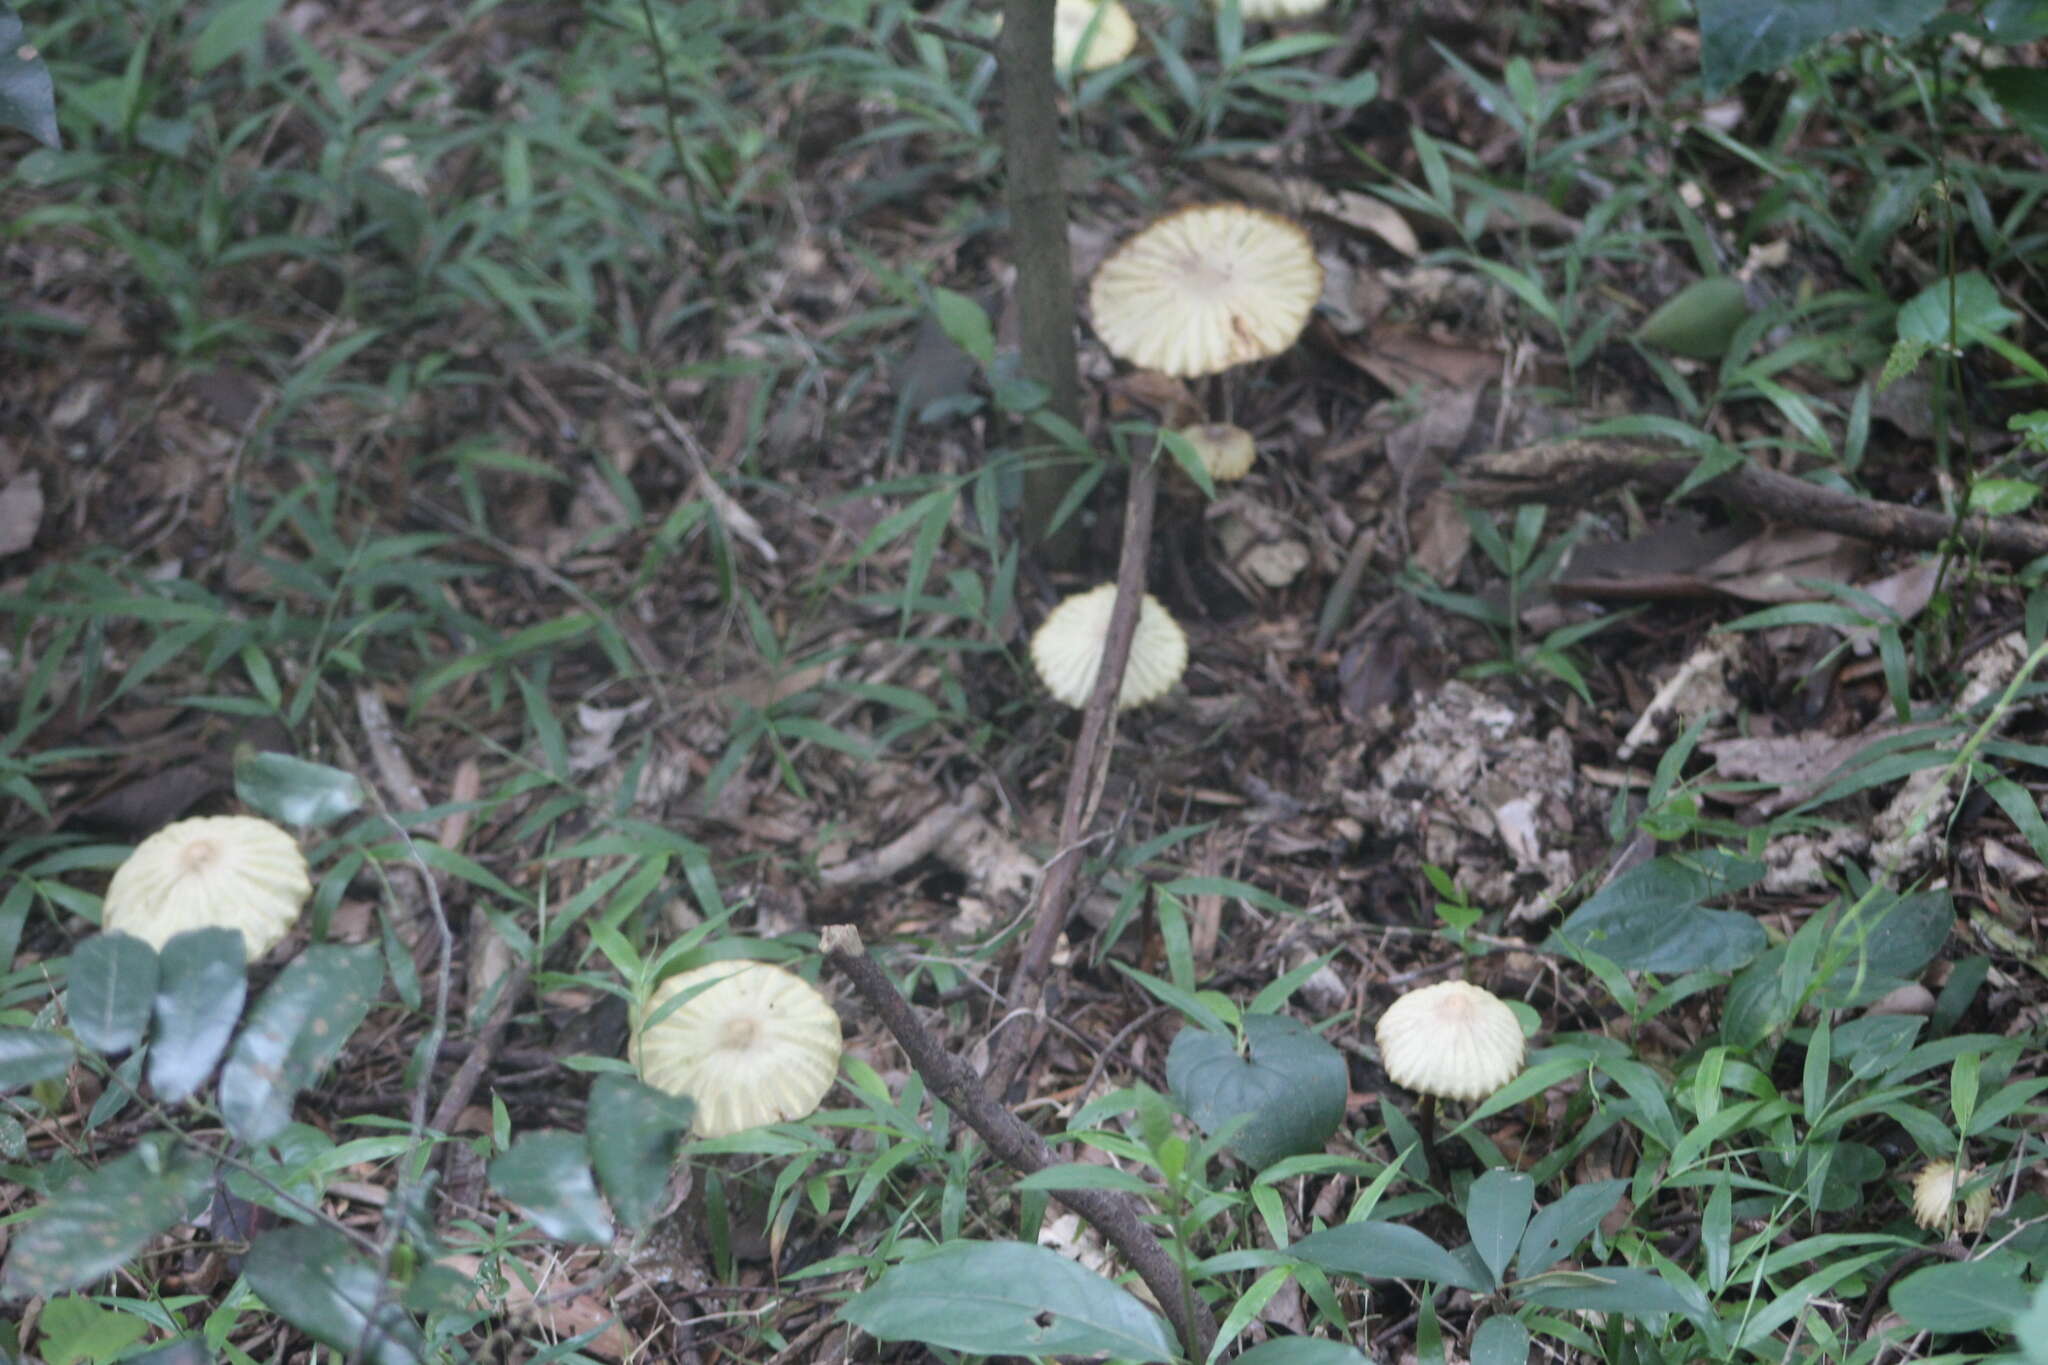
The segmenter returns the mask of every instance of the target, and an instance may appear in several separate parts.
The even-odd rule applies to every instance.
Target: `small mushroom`
[[[1054,14],[1054,62],[1056,71],[1090,72],[1116,64],[1135,49],[1138,29],[1124,5],[1117,0],[1058,0]]]
[[[841,1048],[840,1018],[820,991],[796,974],[776,965],[747,960],[722,960],[665,979],[641,1011],[629,1055],[648,1085],[695,1101],[694,1133],[701,1138],[723,1137],[756,1126],[799,1119],[815,1111],[835,1079]],[[672,1009],[665,1008],[686,991],[691,995]]]
[[[1177,434],[1189,443],[1211,480],[1218,483],[1240,480],[1249,472],[1256,460],[1256,444],[1250,432],[1239,426],[1228,423],[1203,423],[1179,428]]]
[[[1032,638],[1031,655],[1039,676],[1056,699],[1076,709],[1085,707],[1094,688],[1104,654],[1117,585],[1108,583],[1064,599],[1047,617]],[[1147,593],[1142,600],[1117,701],[1118,710],[1144,704],[1168,692],[1185,671],[1189,647],[1184,632],[1158,600]]]
[[[1490,992],[1464,981],[1447,981],[1412,991],[1399,998],[1381,1017],[1375,1033],[1383,1067],[1394,1082],[1420,1095],[1421,1132],[1432,1177],[1441,1183],[1446,1176],[1435,1138],[1436,1109],[1438,1100],[1478,1101],[1492,1094],[1522,1070],[1526,1047],[1518,1019],[1510,1008]]]
[[[1327,7],[1329,0],[1240,0],[1239,6],[1241,17],[1248,22],[1303,18],[1318,13]],[[1223,8],[1224,0],[1211,0],[1212,8],[1219,10]]]
[[[103,899],[102,928],[144,939],[159,950],[176,934],[198,929],[223,928],[241,931],[248,961],[260,958],[288,934],[312,888],[306,861],[293,835],[267,821],[251,816],[198,817],[175,822],[144,839],[117,869]]]
[[[1285,351],[1298,338],[1322,290],[1322,270],[1306,231],[1289,220],[1243,204],[1219,203],[1188,207],[1157,220],[1127,241],[1101,264],[1090,283],[1090,305],[1095,329],[1112,355],[1140,367],[1183,378],[1212,374]]]
[[[1954,1163],[1944,1160],[1927,1163],[1915,1176],[1912,1187],[1914,1219],[1918,1225],[1931,1231],[1976,1233],[1983,1230],[1989,1221],[1994,1191],[1988,1183],[1962,1197],[1959,1214],[1956,1206],[1958,1191],[1979,1173],[1979,1168],[1969,1168],[1958,1174]]]

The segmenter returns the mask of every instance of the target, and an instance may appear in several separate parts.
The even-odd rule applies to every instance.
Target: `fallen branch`
[[[1733,469],[1700,485],[1694,492],[1708,492],[1770,519],[1908,549],[1933,550],[1956,538],[1989,557],[2029,560],[2048,553],[2048,527],[2015,519],[1969,516],[1958,519],[1938,512],[1861,497],[1799,479],[1746,460]],[[1696,465],[1674,447],[1644,442],[1576,438],[1476,456],[1459,465],[1456,491],[1472,501],[1493,504],[1520,502],[1574,503],[1613,486],[1628,482],[1667,494],[1690,477]]]
[[[964,819],[979,814],[988,794],[979,786],[968,787],[958,798],[945,800],[930,810],[895,840],[864,853],[819,869],[819,880],[828,886],[841,887],[869,884],[891,878],[937,849]]]
[[[1056,1159],[1041,1137],[985,1092],[969,1065],[932,1036],[882,969],[866,952],[856,929],[849,925],[832,925],[821,930],[820,941],[828,962],[851,983],[866,1003],[876,1011],[930,1091],[979,1134],[994,1155],[1014,1171],[1028,1175],[1055,1163]],[[1143,1204],[1119,1192],[1084,1188],[1055,1191],[1052,1196],[1094,1227],[1134,1269],[1167,1316],[1192,1361],[1207,1359],[1217,1327],[1206,1305],[1192,1294],[1180,1266],[1142,1221]]]
[[[1060,935],[1069,920],[1076,878],[1083,862],[1083,835],[1098,802],[1113,745],[1116,705],[1145,588],[1145,575],[1158,477],[1156,459],[1148,458],[1135,463],[1128,488],[1116,597],[1102,659],[1069,770],[1055,855],[1040,883],[1034,907],[1032,928],[1009,993],[1011,1013],[992,1038],[988,1082],[992,1094],[1005,1097],[1044,1034],[1039,1014],[1045,978]]]

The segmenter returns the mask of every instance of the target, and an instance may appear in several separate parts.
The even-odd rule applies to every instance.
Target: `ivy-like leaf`
[[[597,1189],[583,1140],[573,1133],[549,1132],[523,1135],[489,1165],[488,1174],[493,1189],[520,1208],[546,1236],[565,1241],[608,1244],[614,1236],[613,1224]]]
[[[159,1099],[169,1104],[183,1100],[204,1082],[224,1052],[247,995],[244,943],[240,931],[216,928],[185,932],[170,938],[159,955],[159,974],[154,1002],[155,1036],[149,1058],[149,1081]]]
[[[60,133],[55,114],[53,82],[45,65],[26,38],[22,24],[11,8],[0,4],[0,125],[18,127],[52,149],[60,145]]]
[[[67,1073],[75,1056],[75,1045],[67,1037],[45,1030],[5,1027],[0,1029],[0,1094],[26,1087],[42,1080],[60,1077]]]
[[[146,942],[128,934],[98,934],[79,943],[71,953],[66,1006],[73,1031],[82,1044],[109,1056],[129,1051],[140,1042],[147,1027],[158,976],[157,952]]]
[[[694,1117],[694,1103],[686,1097],[669,1095],[629,1076],[609,1072],[594,1079],[590,1094],[586,1140],[598,1182],[618,1219],[630,1227],[643,1226],[659,1213],[666,1200],[678,1148]]]
[[[382,983],[382,959],[376,943],[356,946],[315,945],[293,961],[262,995],[232,1048],[219,1083],[219,1105],[233,1135],[246,1142],[264,1142],[289,1126],[294,1096],[333,1060],[363,1018]]]
[[[342,770],[277,752],[238,752],[234,768],[236,795],[246,804],[280,822],[303,828],[329,824],[360,809],[364,801],[359,779]]]
[[[308,1335],[351,1358],[377,1365],[417,1365],[425,1353],[425,1340],[369,1260],[356,1254],[338,1233],[323,1227],[293,1226],[265,1233],[252,1243],[244,1271],[249,1284],[269,1308]]]
[[[207,1193],[211,1164],[183,1152],[165,1138],[150,1138],[135,1150],[65,1184],[39,1216],[16,1228],[4,1275],[0,1275],[0,1297],[58,1294],[92,1282],[127,1263],[154,1237],[196,1212]]]

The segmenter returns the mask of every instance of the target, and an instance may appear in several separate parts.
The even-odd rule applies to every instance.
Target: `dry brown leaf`
[[[1769,528],[1702,567],[1699,574],[1720,591],[1745,600],[1774,603],[1822,599],[1828,594],[1799,584],[1799,578],[1832,583],[1853,583],[1860,575],[1870,553],[1866,543],[1830,532],[1785,526]]]
[[[1441,390],[1460,392],[1479,389],[1499,376],[1502,364],[1498,355],[1491,351],[1437,342],[1410,328],[1376,328],[1368,338],[1351,339],[1329,335],[1334,347],[1341,356],[1398,395],[1419,393],[1426,399]]]
[[[1277,175],[1245,166],[1219,162],[1204,166],[1206,176],[1256,204],[1293,216],[1316,215],[1353,230],[1372,235],[1405,256],[1415,257],[1421,249],[1415,232],[1401,213],[1386,202],[1361,192],[1328,188],[1309,177]]]
[[[17,475],[0,488],[0,555],[16,554],[32,545],[39,529],[44,509],[44,501],[40,472],[31,470]]]
[[[635,1343],[606,1305],[590,1294],[557,1300],[536,1268],[526,1267],[526,1275],[508,1267],[501,1277],[505,1287],[504,1310],[515,1319],[537,1327],[557,1341],[600,1328],[599,1334],[580,1348],[590,1353],[615,1359],[623,1358],[635,1349]],[[440,1258],[437,1264],[475,1281],[482,1272],[482,1259],[467,1255],[451,1255]],[[529,1279],[542,1286],[539,1296],[526,1285]]]

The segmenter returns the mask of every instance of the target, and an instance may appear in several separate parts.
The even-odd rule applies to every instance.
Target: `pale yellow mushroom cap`
[[[1399,998],[1382,1016],[1375,1032],[1382,1063],[1392,1081],[1412,1091],[1445,1099],[1473,1101],[1490,1095],[1520,1072],[1526,1051],[1524,1037],[1513,1010],[1489,992],[1463,981],[1449,981],[1415,990]]]
[[[647,1085],[694,1100],[693,1133],[704,1138],[722,1137],[757,1126],[800,1119],[816,1110],[835,1079],[841,1048],[840,1020],[827,999],[803,978],[777,965],[728,959],[680,973],[662,982],[640,1013],[630,1055]],[[696,986],[706,987],[659,1019],[666,1002]]]
[[[1137,44],[1137,29],[1125,6],[1117,0],[1058,0],[1054,16],[1054,63],[1057,70],[1093,71],[1112,65],[1128,56]]]
[[[1109,583],[1064,599],[1049,615],[1032,638],[1031,654],[1039,676],[1055,699],[1078,709],[1086,706],[1103,659],[1116,596],[1116,584]],[[1159,601],[1147,593],[1142,600],[1117,703],[1120,710],[1146,703],[1168,692],[1184,673],[1188,656],[1187,636]]]
[[[1251,469],[1256,459],[1256,446],[1251,433],[1241,427],[1226,423],[1206,423],[1180,428],[1177,433],[1189,442],[1213,481],[1226,482],[1242,479]]]
[[[1318,13],[1327,7],[1329,0],[1240,0],[1240,14],[1245,21],[1254,22],[1300,18]],[[1223,0],[1211,0],[1212,9],[1223,9]]]
[[[103,900],[102,929],[138,937],[159,949],[175,934],[204,928],[228,928],[242,932],[247,960],[258,960],[287,934],[312,890],[307,864],[293,835],[267,821],[251,816],[189,818],[169,825],[146,838],[116,870]]]
[[[1927,1164],[1916,1175],[1913,1182],[1913,1212],[1916,1223],[1924,1229],[1946,1231],[1953,1226],[1956,1230],[1972,1233],[1982,1231],[1989,1221],[1993,1192],[1989,1184],[1972,1191],[1963,1199],[1959,1217],[1955,1209],[1957,1191],[1979,1173],[1975,1167],[1958,1174],[1952,1162],[1936,1161]]]
[[[1090,302],[1095,330],[1113,355],[1140,367],[1179,377],[1203,376],[1281,353],[1298,338],[1321,292],[1322,271],[1306,231],[1288,220],[1245,205],[1226,203],[1191,207],[1161,218],[1127,241],[1098,268],[1091,283]]]

